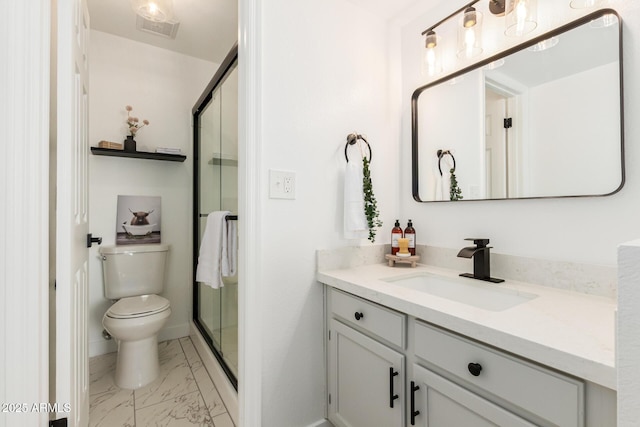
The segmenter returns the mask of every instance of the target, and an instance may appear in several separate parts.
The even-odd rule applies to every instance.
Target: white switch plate
[[[295,199],[295,172],[287,171],[270,170],[269,183],[269,197],[272,199]]]

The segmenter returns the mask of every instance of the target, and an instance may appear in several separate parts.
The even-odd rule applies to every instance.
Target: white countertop
[[[616,389],[615,348],[615,300],[607,298],[523,283],[511,280],[496,284],[458,277],[458,272],[420,264],[416,269],[405,266],[390,267],[386,264],[374,264],[350,268],[318,271],[317,280],[327,285],[353,294],[531,360],[614,390]],[[468,280],[488,286],[493,286],[536,294],[538,297],[502,311],[490,311],[435,296],[394,283],[381,280],[399,276],[411,275],[420,272],[433,273],[456,280]]]

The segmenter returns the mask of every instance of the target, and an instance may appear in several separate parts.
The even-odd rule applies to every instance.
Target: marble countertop
[[[616,302],[612,299],[510,280],[497,284],[488,283],[458,277],[459,272],[420,264],[416,269],[405,266],[390,267],[386,264],[373,264],[350,268],[318,271],[317,276],[318,281],[330,286],[353,294],[504,350],[517,355],[611,389],[616,390],[615,347],[615,324]],[[486,286],[497,287],[536,294],[536,298],[502,311],[490,311],[436,296],[382,280],[402,276],[413,275],[421,272],[433,273],[454,280],[471,281]]]

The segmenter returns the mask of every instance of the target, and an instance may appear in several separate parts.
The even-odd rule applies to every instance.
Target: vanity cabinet
[[[586,387],[583,381],[525,360],[479,342],[331,287],[327,287],[328,387],[329,418],[336,427],[374,427],[416,426],[429,427],[471,426],[477,427],[488,426],[516,427],[535,426],[589,427],[599,424],[585,423],[585,405]]]

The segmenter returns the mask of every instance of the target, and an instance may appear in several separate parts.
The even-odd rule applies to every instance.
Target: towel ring
[[[359,134],[355,133],[352,133],[347,136],[347,142],[344,150],[346,161],[349,162],[349,159],[347,154],[347,150],[349,146],[350,145],[354,145],[357,141],[359,139],[363,141],[366,145],[368,149],[369,153],[369,162],[371,162],[372,158],[372,151],[370,146],[368,142],[365,138],[365,137]]]
[[[445,155],[449,155],[452,158],[453,162],[453,171],[455,171],[456,167],[456,163],[455,158],[451,152],[450,150],[438,150],[437,152],[438,162],[438,166],[440,175],[443,176],[443,173],[441,167],[441,163],[442,159]]]

